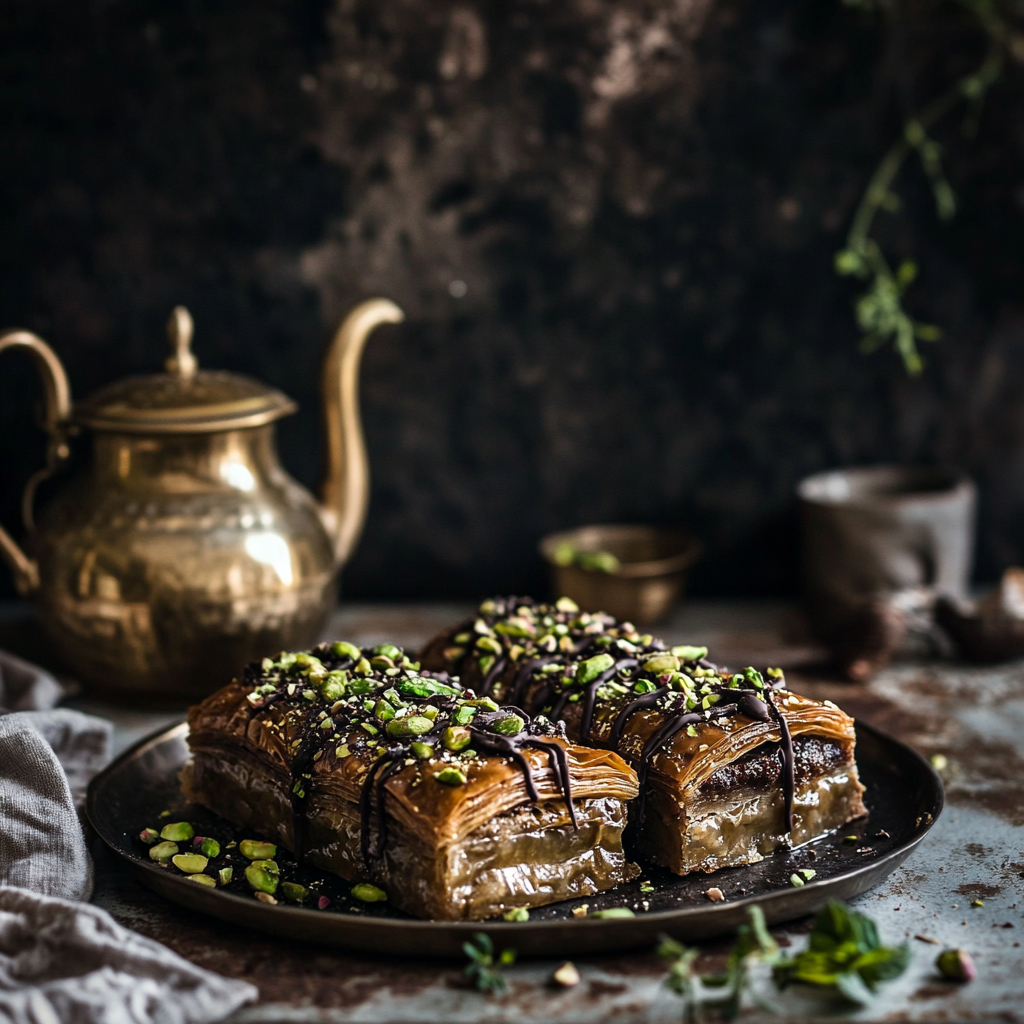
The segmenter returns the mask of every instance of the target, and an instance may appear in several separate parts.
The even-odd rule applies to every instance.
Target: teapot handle
[[[338,328],[325,360],[322,379],[323,407],[325,427],[326,470],[322,487],[321,514],[333,541],[336,566],[341,566],[346,562],[362,530],[369,504],[369,464],[360,419],[358,392],[358,372],[363,348],[370,333],[381,324],[403,322],[405,313],[394,303],[382,297],[365,301],[352,310]]]
[[[33,358],[45,386],[45,420],[43,426],[49,436],[45,467],[33,474],[25,488],[22,499],[22,519],[29,534],[34,530],[33,501],[37,485],[56,471],[71,453],[66,438],[66,429],[71,407],[70,387],[62,364],[51,348],[35,334],[22,330],[11,330],[0,336],[0,354],[9,349],[24,349]],[[18,592],[26,597],[39,587],[38,563],[26,554],[5,529],[0,526],[0,552],[11,567]]]

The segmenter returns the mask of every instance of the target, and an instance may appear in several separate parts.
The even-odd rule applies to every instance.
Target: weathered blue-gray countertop
[[[840,683],[818,668],[822,652],[808,640],[799,612],[783,603],[691,602],[657,631],[670,642],[708,643],[716,661],[733,666],[743,663],[782,665],[793,689],[835,701],[853,714],[901,738],[925,754],[946,756],[947,808],[926,840],[885,884],[854,901],[875,919],[886,941],[909,941],[915,956],[905,976],[885,987],[872,1007],[852,1014],[830,1004],[789,993],[775,1000],[786,1020],[1024,1021],[1024,707],[1024,662],[994,667],[912,662],[893,665],[864,687]],[[95,902],[126,924],[159,939],[204,967],[250,980],[260,987],[262,1001],[231,1018],[238,1022],[410,1022],[515,1021],[590,1022],[605,1020],[680,1021],[680,1003],[662,984],[665,969],[654,956],[643,952],[578,959],[583,981],[574,990],[554,991],[547,983],[555,962],[527,961],[507,971],[510,989],[501,997],[487,997],[461,986],[459,965],[366,957],[274,940],[186,913],[130,880],[100,851]],[[466,609],[454,605],[347,605],[333,619],[329,634],[362,643],[386,640],[415,647]],[[79,698],[74,704],[115,722],[119,749],[178,716],[127,711]],[[940,981],[932,965],[943,945],[969,949],[978,968],[978,980],[962,987]],[[807,921],[775,933],[795,946],[804,940]],[[729,944],[709,945],[703,969],[711,969]]]

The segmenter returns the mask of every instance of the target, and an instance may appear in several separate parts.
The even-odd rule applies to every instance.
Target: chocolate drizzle
[[[771,687],[785,684],[764,679],[750,668],[735,677],[705,657],[680,663],[680,671],[656,674],[640,667],[647,660],[666,650],[664,643],[649,636],[640,637],[629,624],[617,623],[608,616],[583,614],[566,607],[538,604],[527,598],[496,598],[480,606],[479,615],[488,630],[502,641],[504,653],[497,656],[484,677],[482,686],[488,694],[516,662],[511,658],[512,646],[522,644],[525,657],[497,698],[504,703],[526,706],[532,715],[542,711],[555,721],[562,719],[570,702],[581,702],[578,734],[580,741],[618,749],[629,721],[638,711],[659,709],[667,716],[645,743],[637,769],[645,781],[654,755],[682,729],[739,714],[756,721],[774,723],[780,730],[781,783],[786,832],[792,831],[795,782],[792,741],[785,718],[769,694]],[[618,710],[606,741],[593,734],[601,687],[617,678],[627,687],[644,680],[653,690],[631,698]],[[563,670],[599,653],[617,654],[634,650],[635,656],[619,657],[612,667],[580,688]],[[533,630],[531,638],[511,637],[502,622]],[[665,704],[673,690],[690,696],[688,711],[686,699]],[[555,663],[561,671],[544,675],[537,687],[538,671]],[[559,650],[544,649],[556,636]],[[463,657],[481,657],[477,651]]]
[[[721,685],[712,691],[719,700],[706,710],[686,710],[686,700],[683,695],[664,710],[665,718],[644,744],[638,763],[638,780],[640,788],[638,821],[644,822],[646,783],[653,758],[671,739],[687,726],[708,723],[739,713],[756,721],[773,722],[779,726],[780,732],[779,750],[782,763],[783,814],[786,834],[793,830],[793,804],[795,789],[794,753],[791,736],[785,719],[768,690],[760,692]],[[642,708],[655,706],[668,689],[664,688],[645,695],[626,706],[616,720],[612,735],[621,738],[622,729],[629,716]]]
[[[633,713],[656,706],[659,699],[669,692],[669,686],[662,686],[635,699],[629,703],[618,713],[608,740],[610,748],[617,750],[625,726]]]
[[[481,696],[490,696],[495,682],[500,676],[508,664],[508,660],[507,656],[502,656],[497,658],[482,680],[480,692]]]
[[[795,791],[795,763],[792,739],[788,725],[783,715],[770,694],[766,693],[767,708],[780,728],[781,737],[780,750],[782,761],[782,784],[785,832],[792,832],[793,826],[793,806]]]
[[[546,753],[554,779],[564,798],[572,827],[577,828],[568,761],[564,747],[556,739],[564,739],[564,726],[533,720],[516,706],[494,710],[443,672],[425,672],[403,657],[401,669],[388,657],[383,658],[392,675],[380,671],[349,680],[357,659],[335,655],[331,646],[316,647],[302,667],[295,660],[252,664],[246,670],[242,680],[253,688],[247,696],[250,720],[276,704],[285,704],[282,714],[286,722],[298,727],[299,744],[291,758],[291,806],[296,860],[301,864],[307,847],[307,802],[315,765],[329,745],[346,736],[356,750],[385,747],[374,760],[360,788],[360,850],[367,866],[382,855],[387,842],[386,783],[409,764],[409,759],[423,759],[422,743],[434,748],[439,765],[468,766],[472,763],[447,752],[443,744],[445,730],[460,723],[455,713],[468,704],[475,713],[465,725],[476,755],[508,758],[521,770],[529,799],[536,803],[540,798],[529,761],[522,751],[533,748]],[[396,717],[417,715],[416,705],[431,705],[432,728],[412,736],[394,737],[388,733],[385,720],[376,716],[382,701]],[[331,702],[319,690],[329,673],[344,674],[347,699]],[[359,653],[368,660],[381,658],[381,648]],[[310,676],[307,662],[319,662],[316,681]],[[371,825],[375,815],[378,823],[376,843],[372,842]],[[499,659],[495,678],[507,659]],[[361,725],[366,735],[356,732]]]
[[[618,660],[614,665],[584,687],[583,708],[580,725],[580,737],[582,742],[588,742],[597,696],[597,690],[617,673],[622,670],[637,666],[638,662],[636,658],[629,657]]]

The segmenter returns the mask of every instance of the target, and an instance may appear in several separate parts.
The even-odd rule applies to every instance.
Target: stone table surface
[[[903,977],[885,986],[873,1005],[857,1012],[799,993],[772,994],[781,1017],[748,1008],[744,1019],[912,1021],[1024,1021],[1024,662],[985,668],[949,663],[896,663],[867,684],[855,687],[830,676],[820,649],[809,639],[799,610],[779,602],[693,602],[683,605],[656,632],[670,642],[707,643],[716,661],[733,667],[744,664],[783,666],[791,689],[834,700],[852,714],[906,741],[927,756],[944,755],[947,808],[923,843],[885,883],[852,902],[876,920],[885,941],[910,943],[914,960]],[[664,967],[651,952],[579,958],[582,984],[568,991],[554,991],[548,982],[556,961],[527,960],[508,970],[509,992],[489,998],[462,985],[461,964],[432,960],[390,960],[277,940],[187,913],[140,886],[99,849],[95,902],[127,925],[168,944],[184,956],[222,974],[245,978],[259,986],[261,1001],[235,1014],[234,1022],[412,1022],[514,1021],[589,1022],[600,1020],[664,1022],[681,1020],[680,1001],[663,986]],[[363,644],[387,640],[413,648],[467,610],[465,606],[433,604],[381,605],[350,604],[335,613],[328,634]],[[118,749],[181,715],[124,710],[80,697],[71,704],[114,721]],[[961,987],[939,980],[932,964],[944,945],[969,949],[978,968],[978,980]],[[809,927],[806,919],[774,931],[782,943],[798,948]],[[705,946],[700,970],[720,966],[728,942]]]

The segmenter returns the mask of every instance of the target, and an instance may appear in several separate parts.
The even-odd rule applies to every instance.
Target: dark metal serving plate
[[[138,743],[93,780],[88,793],[87,814],[98,833],[145,885],[183,906],[275,935],[353,949],[411,955],[461,956],[461,944],[475,932],[486,930],[499,945],[512,945],[522,954],[574,955],[651,945],[662,931],[689,942],[730,933],[746,919],[747,906],[760,903],[770,924],[811,914],[831,898],[848,899],[880,883],[902,863],[938,817],[944,803],[941,781],[926,761],[907,746],[861,723],[857,727],[857,759],[870,816],[792,852],[779,852],[756,865],[681,877],[647,866],[639,879],[611,891],[534,910],[525,923],[421,921],[381,904],[364,905],[349,897],[349,884],[323,872],[306,872],[332,901],[327,909],[264,904],[245,892],[239,878],[230,888],[210,890],[150,861],[137,835],[142,828],[158,824],[161,810],[172,809],[172,820],[190,820],[200,833],[220,838],[240,836],[238,830],[201,807],[184,803],[177,777],[188,757],[187,725],[179,724]],[[573,916],[571,909],[585,903],[591,910],[627,906],[635,911],[634,918],[600,919]],[[816,874],[807,884],[794,888],[789,877],[801,868],[812,868]],[[715,886],[726,898],[713,903],[705,893]]]

